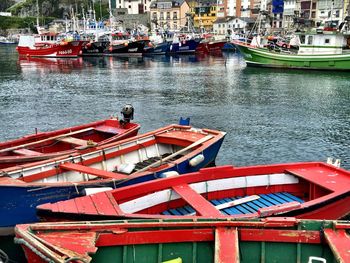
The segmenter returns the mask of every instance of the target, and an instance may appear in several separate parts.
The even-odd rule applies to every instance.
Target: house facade
[[[174,31],[178,30],[185,26],[187,21],[187,15],[190,10],[188,3],[184,0],[159,0],[151,3],[150,8],[151,30],[155,30],[156,28],[160,28],[169,30]]]

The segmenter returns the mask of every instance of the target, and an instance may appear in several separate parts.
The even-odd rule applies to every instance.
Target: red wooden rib
[[[239,251],[238,232],[237,228],[224,228],[220,227],[215,229],[215,262],[218,263],[234,263],[239,262]]]
[[[35,156],[42,155],[42,153],[35,151],[23,148],[19,149],[13,150],[14,153],[21,155],[31,156]]]
[[[333,252],[337,258],[340,263],[346,263],[350,262],[350,238],[349,236],[344,229],[339,230],[335,231],[331,229],[325,229],[324,232],[327,241]]]
[[[121,174],[106,171],[90,167],[78,164],[70,163],[64,163],[59,165],[59,167],[62,169],[68,170],[75,171],[88,174],[97,176],[103,178],[117,179],[118,180],[127,179],[128,177],[127,175]]]
[[[186,184],[180,184],[182,185],[173,186],[173,189],[190,205],[202,216],[217,217],[223,217],[223,215],[212,205],[208,201]]]
[[[185,242],[198,242],[211,241],[214,237],[212,229],[199,229],[195,230],[191,229],[180,229],[176,230],[168,230],[146,231],[128,232],[115,234],[105,233],[101,233],[98,238],[96,242],[96,247],[109,246],[123,245],[144,244],[160,243]]]

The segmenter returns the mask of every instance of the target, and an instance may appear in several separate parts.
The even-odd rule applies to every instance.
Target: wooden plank
[[[203,197],[195,191],[188,185],[187,184],[183,184],[181,185],[173,186],[173,189],[190,205],[202,216],[213,216],[222,217],[223,215],[209,202]]]
[[[346,263],[350,262],[350,238],[345,229],[339,229],[335,231],[332,229],[325,229],[324,232],[325,237],[338,262],[342,263]]]
[[[207,135],[199,140],[184,148],[164,158],[143,168],[139,170],[136,172],[134,173],[139,173],[147,170],[155,166],[158,166],[164,162],[165,162],[170,159],[191,149],[213,138],[213,135]]]
[[[111,203],[113,202],[113,199],[110,199],[106,193],[107,192],[102,192],[95,195],[94,194],[90,196],[92,201],[94,202],[96,210],[99,215],[116,215],[116,211],[114,207],[115,204]]]
[[[276,205],[268,207],[260,208],[258,211],[259,217],[264,217],[281,213],[283,213],[297,209],[301,207],[301,204],[295,201],[291,202],[285,203],[284,204]]]
[[[68,136],[66,137],[56,139],[58,140],[58,141],[67,143],[76,145],[81,146],[87,146],[88,141],[87,140],[83,140],[81,139]]]
[[[80,164],[68,163],[64,163],[59,165],[59,167],[62,169],[73,171],[94,175],[102,178],[111,179],[123,180],[129,178],[126,175],[112,172],[102,170],[86,166]]]
[[[124,133],[126,130],[127,129],[123,129],[110,126],[106,125],[102,125],[95,127],[95,129],[96,131],[108,133],[117,135],[118,134]]]
[[[23,148],[19,149],[17,149],[13,151],[15,153],[20,155],[31,156],[38,156],[44,154],[36,151],[35,151]]]
[[[3,149],[0,150],[0,153],[4,152],[11,151],[18,149],[27,147],[33,145],[42,143],[48,141],[64,137],[72,135],[81,133],[95,129],[93,127],[89,127],[89,128],[84,129],[68,133],[55,136],[51,137],[41,140],[24,144],[23,144],[16,146]]]
[[[210,229],[202,229],[198,230],[194,229],[182,229],[170,230],[130,231],[126,231],[123,233],[118,233],[118,235],[109,233],[100,233],[96,242],[96,247],[111,246],[127,245],[148,244],[166,243],[189,242],[200,242],[211,241],[214,239],[213,234],[213,230],[209,228]]]
[[[238,263],[239,261],[239,251],[238,232],[237,228],[229,228],[219,227],[215,229],[215,258],[214,262],[217,263]]]
[[[251,195],[253,196],[249,196],[242,198],[238,199],[228,202],[224,203],[214,206],[217,210],[219,210],[234,206],[238,205],[252,201],[253,201],[260,198],[258,195]],[[195,213],[190,213],[192,214],[187,214],[190,215],[195,215]]]

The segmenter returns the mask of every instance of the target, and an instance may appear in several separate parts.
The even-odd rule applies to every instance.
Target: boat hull
[[[59,259],[79,259],[83,262],[123,262],[127,263],[172,262],[230,263],[265,262],[284,262],[288,263],[301,262],[349,262],[350,254],[348,250],[349,238],[346,233],[350,228],[349,223],[332,221],[298,220],[289,217],[274,219],[270,218],[260,221],[255,220],[245,221],[225,221],[204,219],[200,221],[185,220],[157,221],[137,220],[85,222],[73,223],[61,223],[26,225],[17,225],[15,242],[21,245],[29,262],[46,262],[50,260],[54,262],[64,262]]]
[[[111,45],[105,53],[106,56],[141,56],[143,55],[145,46],[149,44],[149,40],[137,40],[139,41],[135,41],[116,45]]]
[[[125,186],[162,178],[165,172],[174,171],[180,174],[195,171],[214,162],[225,135],[221,135],[199,148],[194,150],[183,157],[170,163],[150,168],[134,176],[127,177],[126,175],[121,179],[118,180],[118,173],[115,174],[115,178],[100,180],[96,179],[87,181],[80,181],[70,182],[66,179],[66,183],[52,183],[48,182],[34,183],[19,182],[11,178],[11,172],[5,177],[0,177],[0,191],[4,197],[0,199],[0,210],[5,212],[0,219],[0,231],[7,232],[16,224],[22,223],[35,222],[38,220],[36,213],[36,206],[49,202],[53,203],[59,201],[70,199],[79,196],[85,196],[87,192],[86,189],[106,187],[113,189]],[[150,133],[142,135],[112,144],[108,144],[97,153],[93,150],[89,151],[84,155],[77,154],[69,158],[63,157],[59,160],[43,162],[44,163],[50,163],[46,167],[35,164],[29,165],[35,171],[46,171],[33,174],[27,176],[37,180],[44,173],[49,173],[52,178],[58,175],[57,165],[61,164],[72,163],[76,165],[80,162],[88,164],[90,162],[92,167],[111,166],[115,167],[115,159],[131,159],[127,156],[136,156],[140,154],[143,149],[133,150],[141,140],[143,145],[147,144],[146,138],[153,139],[149,135],[154,133]],[[192,166],[189,164],[190,160],[199,153],[203,153],[204,159],[199,165]],[[84,176],[78,171],[69,171],[66,171],[66,178],[75,178],[79,175]],[[171,140],[167,133],[168,129],[162,129],[166,135],[165,140]],[[91,163],[93,159],[103,159],[105,161]],[[19,170],[12,169],[17,178]],[[117,152],[111,152],[111,146],[115,148]],[[115,158],[109,163],[108,157]],[[124,145],[130,148],[123,148]],[[175,135],[179,134],[175,130]]]
[[[348,187],[350,183],[350,172],[322,163],[293,163],[284,164],[244,167],[237,167],[227,166],[207,168],[191,174],[184,174],[180,177],[173,177],[96,194],[97,200],[114,200],[114,207],[119,207],[102,214],[98,212],[109,203],[95,201],[89,197],[84,197],[55,204],[46,204],[38,207],[38,212],[51,220],[65,218],[84,220],[111,219],[116,218],[161,218],[165,219],[182,217],[189,218],[203,218],[207,217],[224,218],[251,218],[273,216],[292,216],[300,218],[326,219],[330,220],[344,218],[350,211],[348,204],[350,200],[350,192]],[[75,206],[79,202],[89,204],[94,209],[85,210]],[[328,178],[332,178],[337,174],[336,184]]]
[[[60,141],[62,138],[71,134],[77,136],[81,139],[88,140],[92,140],[95,142],[94,146],[102,145],[138,135],[137,134],[141,125],[134,123],[129,123],[121,126],[118,119],[107,119],[109,120],[104,120],[54,131],[46,132],[39,132],[35,134],[26,135],[21,138],[0,143],[0,169],[11,167],[17,165],[22,165],[26,163],[39,161],[74,153],[79,149],[78,145],[70,145]]]
[[[65,42],[64,44],[54,44],[43,47],[32,48],[24,46],[17,46],[17,50],[20,56],[37,57],[77,57],[81,54],[82,48],[87,42],[88,41],[73,41],[69,42]]]
[[[172,54],[185,54],[194,53],[201,40],[202,39],[189,39],[191,40],[187,40],[176,43],[171,43],[167,52],[167,53]]]
[[[258,48],[247,45],[243,43],[233,42],[243,56],[248,66],[280,68],[306,69],[315,70],[329,70],[350,71],[350,53],[346,54],[332,55],[306,55],[288,54],[271,51],[267,49],[263,48]]]
[[[166,54],[167,50],[169,50],[169,48],[171,44],[171,42],[163,42],[165,43],[160,43],[153,47],[145,47],[145,49],[143,55],[147,56],[150,55],[162,55]]]
[[[109,41],[97,41],[99,42],[94,42],[86,44],[82,49],[81,57],[82,56],[102,56],[109,46]]]

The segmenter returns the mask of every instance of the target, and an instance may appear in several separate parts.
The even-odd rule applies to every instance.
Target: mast
[[[37,13],[36,24],[38,30],[39,28],[39,4],[38,0],[36,0],[36,7]]]

